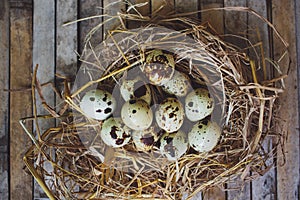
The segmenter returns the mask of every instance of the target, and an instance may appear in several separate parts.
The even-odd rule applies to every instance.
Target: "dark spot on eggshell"
[[[204,128],[203,127],[203,125],[201,124],[197,127],[200,129]]]
[[[175,109],[176,112],[179,111],[179,107],[177,106]]]
[[[210,98],[211,98],[210,93],[209,93],[206,95]]]
[[[134,110],[132,110],[132,113],[135,114],[137,112],[134,108]]]
[[[147,89],[145,85],[140,85],[143,84],[140,80],[139,82],[134,83],[134,96],[138,98],[142,97],[142,96],[146,95]]]
[[[154,137],[153,136],[145,135],[142,139],[141,137],[141,142],[147,146],[150,146],[154,144]]]
[[[188,105],[189,107],[193,107],[193,102],[189,102]]]
[[[105,103],[107,100],[108,94],[105,93],[103,99],[102,99]]]
[[[168,143],[166,144],[172,143],[173,139],[174,138],[170,137],[167,136],[163,139]]]
[[[113,110],[110,108],[106,108],[104,111],[105,114],[107,114],[111,112]]]
[[[116,132],[118,131],[118,127],[114,126],[112,126],[111,129],[110,133],[111,137],[111,138],[116,139],[117,139],[117,135]]]
[[[97,113],[101,113],[103,111],[101,109],[97,109],[96,111]]]
[[[112,103],[112,101],[108,101],[110,102],[107,102],[107,104],[109,107]]]
[[[90,101],[95,101],[95,98],[94,97],[90,97]]]
[[[205,125],[207,125],[209,121],[207,120],[203,120],[201,123]]]
[[[127,135],[126,132],[123,132],[122,137],[125,138],[129,138],[130,136],[131,135]]]
[[[136,100],[135,99],[131,99],[130,101],[129,99],[129,104],[135,104],[136,102]]]
[[[174,113],[169,113],[169,118],[172,118],[176,115]]]
[[[120,138],[116,140],[116,144],[119,145],[121,145],[124,141],[124,139]]]

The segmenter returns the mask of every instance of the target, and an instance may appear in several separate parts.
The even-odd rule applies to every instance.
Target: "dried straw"
[[[144,32],[152,31],[145,40],[134,40],[136,33],[123,27],[111,31],[108,35],[106,46],[113,45],[117,48],[110,49],[106,52],[99,47],[92,47],[87,39],[85,54],[81,57],[82,67],[82,73],[88,77],[84,82],[77,83],[76,88],[64,97],[65,101],[74,112],[63,117],[61,112],[55,112],[45,103],[46,109],[50,110],[52,116],[60,118],[62,122],[56,127],[51,128],[43,134],[38,134],[38,138],[26,131],[34,141],[34,145],[25,156],[25,161],[30,170],[51,199],[181,199],[184,193],[188,193],[190,199],[197,193],[216,185],[222,185],[234,178],[239,177],[244,181],[254,179],[248,174],[263,174],[273,166],[270,160],[276,156],[276,147],[282,144],[283,135],[276,131],[275,127],[279,96],[284,90],[283,80],[285,76],[280,71],[277,61],[264,57],[262,45],[264,41],[252,41],[239,35],[247,44],[247,48],[239,49],[226,41],[226,36],[217,36],[209,26],[203,25],[182,15],[173,15],[163,18],[157,17],[151,18],[138,14],[127,14],[121,13],[110,18],[101,24],[97,28],[102,26],[111,19],[119,19],[123,22],[131,20],[150,23],[143,28]],[[161,155],[156,147],[150,152],[137,153],[132,144],[116,149],[105,146],[99,136],[101,122],[86,118],[78,105],[78,101],[83,92],[92,87],[112,85],[118,85],[118,80],[126,75],[127,71],[143,61],[148,49],[159,48],[165,45],[174,49],[177,57],[177,69],[189,75],[196,85],[206,84],[216,96],[216,101],[219,106],[221,117],[220,123],[224,124],[221,139],[213,151],[206,153],[197,153],[190,149],[188,153],[175,162],[169,162]],[[226,8],[228,12],[235,11],[251,13],[271,28],[282,43],[284,47],[288,46],[269,22],[248,8]],[[116,33],[122,33],[132,40],[133,49],[138,46],[141,51],[124,51],[122,46],[126,40],[115,40]],[[175,39],[191,37],[195,42],[191,45],[182,40],[179,48],[173,44]],[[163,26],[169,28],[177,27],[175,32],[153,32],[154,28]],[[264,147],[263,142],[268,138],[272,140],[274,144],[270,149]],[[112,55],[118,59],[110,60],[102,60],[105,53]],[[38,81],[34,77],[33,84],[33,91],[40,88]],[[161,97],[159,91],[154,98],[158,102]],[[267,71],[274,71],[273,76],[267,76]],[[153,86],[153,91],[160,90]],[[34,119],[39,118],[35,113]]]

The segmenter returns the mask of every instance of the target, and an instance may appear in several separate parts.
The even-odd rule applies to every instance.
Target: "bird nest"
[[[145,24],[142,28],[129,30],[121,27],[111,30],[104,41],[96,47],[92,47],[88,41],[81,59],[82,65],[78,72],[72,91],[66,92],[64,100],[66,106],[72,109],[62,114],[51,111],[52,115],[60,119],[58,125],[49,129],[36,139],[30,132],[34,143],[24,158],[28,167],[50,198],[59,199],[179,199],[184,196],[190,198],[199,192],[217,185],[221,185],[237,177],[244,181],[251,180],[250,171],[252,175],[265,173],[273,165],[270,161],[276,154],[276,148],[281,144],[283,135],[275,128],[279,94],[284,90],[283,75],[276,61],[266,58],[263,47],[263,41],[259,41],[259,37],[251,41],[248,37],[219,35],[207,24],[203,24],[185,17],[171,16],[167,18],[148,18],[138,15],[119,14],[118,19],[141,21]],[[139,150],[131,139],[125,146],[115,148],[103,142],[100,135],[104,120],[93,119],[84,112],[80,106],[80,102],[86,92],[95,89],[104,89],[115,96],[117,104],[112,116],[119,117],[121,108],[124,103],[118,91],[122,82],[126,79],[138,76],[143,80],[149,80],[144,75],[143,67],[153,51],[165,55],[170,55],[174,61],[174,70],[186,75],[190,81],[190,90],[201,88],[207,89],[214,102],[214,110],[204,119],[217,123],[221,131],[217,143],[211,150],[200,152],[189,146],[184,154],[171,161],[161,153],[159,140],[162,131],[157,131],[158,142],[154,142],[153,146],[146,151]],[[160,85],[148,84],[151,92],[151,108],[156,109],[159,104],[169,97],[175,98],[184,103],[184,97],[165,92]],[[247,12],[257,17],[263,25],[269,26],[278,40],[285,44],[272,25],[252,11],[246,9],[238,12]],[[181,130],[187,134],[196,122],[185,119]],[[226,41],[230,38],[234,38],[244,45],[243,49]],[[34,77],[33,91],[37,89],[41,95],[38,82]],[[265,141],[271,141],[271,147],[264,145]],[[167,62],[165,56],[161,64]]]

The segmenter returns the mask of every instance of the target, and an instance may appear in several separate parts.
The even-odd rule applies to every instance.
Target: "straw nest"
[[[80,199],[94,198],[99,199],[179,199],[186,194],[190,198],[199,192],[216,185],[222,185],[238,177],[243,181],[251,180],[250,170],[252,175],[263,174],[272,166],[271,160],[275,156],[277,147],[281,142],[282,136],[275,127],[276,122],[277,98],[284,88],[282,75],[276,62],[266,58],[260,40],[252,41],[246,38],[236,37],[245,44],[243,48],[230,44],[225,36],[219,36],[208,26],[182,16],[175,15],[163,18],[149,18],[138,15],[119,14],[116,18],[123,20],[143,21],[144,25],[142,29],[128,30],[121,26],[110,32],[104,43],[92,48],[87,41],[87,48],[81,59],[82,65],[76,78],[74,89],[65,98],[66,105],[74,110],[66,116],[60,116],[61,123],[45,132],[35,143],[26,159],[35,163],[31,170],[35,176],[53,198]],[[153,49],[159,49],[171,53],[176,61],[175,69],[189,76],[193,87],[201,86],[208,88],[215,101],[215,112],[209,117],[222,126],[222,133],[217,145],[212,151],[201,153],[194,151],[191,147],[178,161],[170,162],[161,155],[158,148],[154,146],[150,152],[137,152],[132,142],[121,148],[111,148],[104,144],[99,135],[101,129],[102,121],[93,120],[85,116],[79,106],[80,99],[85,92],[92,88],[104,88],[111,91],[115,88],[119,87],[120,81],[130,74],[130,70],[137,69],[140,64],[144,62],[148,52]],[[153,97],[153,104],[161,102],[165,95],[158,86],[151,86]],[[262,18],[258,17],[262,24],[271,26]],[[249,14],[256,15],[253,11],[247,10]],[[272,146],[263,144],[268,140]]]

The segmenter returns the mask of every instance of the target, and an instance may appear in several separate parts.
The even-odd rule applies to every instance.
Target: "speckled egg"
[[[151,52],[146,55],[146,59],[144,65],[142,66],[142,70],[148,79],[151,84],[160,86],[168,82],[172,77],[174,73],[175,65],[175,63],[173,55],[166,53],[164,53],[160,50],[152,50]]]
[[[217,123],[206,120],[203,120],[196,123],[188,134],[188,138],[189,144],[192,148],[199,152],[208,152],[212,150],[217,144],[219,140],[221,133],[221,129],[219,125]]]
[[[116,102],[113,96],[108,92],[104,90],[96,89],[86,92],[85,94],[81,100],[80,103],[80,107],[81,109],[87,117],[93,118],[99,120],[103,120],[109,117],[114,111],[116,107]]]
[[[210,95],[208,90],[203,88],[199,88],[187,94],[185,101],[185,110],[186,116],[189,120],[194,122],[203,119],[212,113],[212,112],[214,108],[214,101],[212,97]]]
[[[104,143],[115,148],[124,146],[125,145],[130,141],[131,137],[131,130],[127,127],[126,126],[121,119],[122,118],[107,118],[103,123],[101,128],[100,135]]]
[[[147,151],[151,150],[155,142],[157,142],[158,138],[158,134],[153,126],[145,130],[139,131],[133,131],[132,136],[133,142],[135,146],[138,151]]]
[[[153,119],[153,113],[149,105],[144,100],[140,99],[133,99],[124,103],[121,110],[121,117],[124,123],[130,128],[134,130],[144,130],[148,128],[149,128],[152,123]]]
[[[175,71],[174,76],[167,82],[162,85],[162,89],[166,92],[173,95],[179,96],[181,97],[186,95],[190,87],[190,81],[189,77],[185,74],[177,71]]]
[[[166,133],[161,137],[160,142],[160,151],[162,155],[166,156],[169,161],[174,161],[180,158],[186,152],[188,148],[188,144],[186,134],[183,132],[179,130],[179,131],[171,133]]]
[[[182,105],[178,99],[174,98],[167,98],[159,105],[155,113],[156,121],[158,126],[167,132],[173,132],[179,130],[182,125],[184,121],[185,114],[184,113],[184,109]]]
[[[124,80],[121,85],[120,90],[120,92],[124,100],[126,101],[137,98],[141,99],[145,101],[149,104],[151,103],[151,91],[149,85],[146,84],[138,78],[130,80]]]

